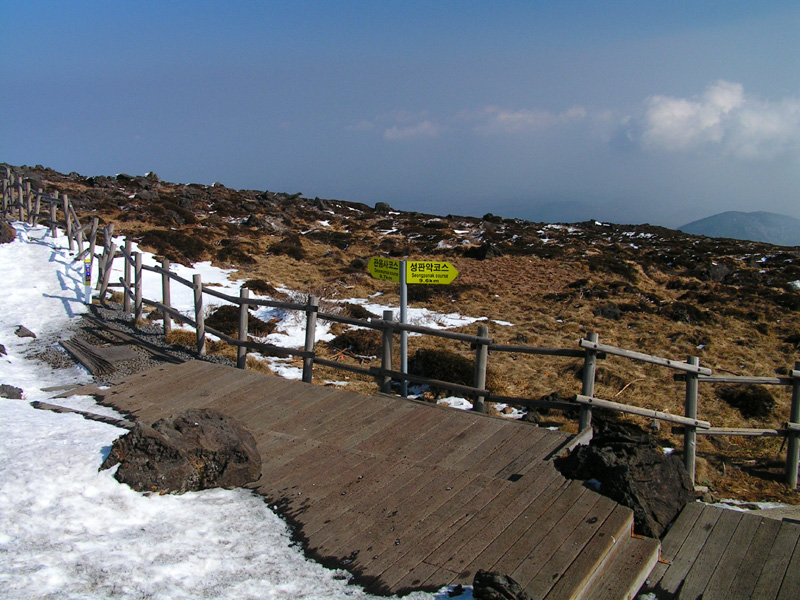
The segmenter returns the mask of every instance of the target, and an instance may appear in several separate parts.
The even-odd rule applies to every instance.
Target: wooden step
[[[582,591],[573,597],[576,600],[629,600],[634,598],[646,580],[649,574],[658,561],[660,549],[660,541],[652,538],[635,537],[628,535],[618,542],[596,571],[596,575]]]

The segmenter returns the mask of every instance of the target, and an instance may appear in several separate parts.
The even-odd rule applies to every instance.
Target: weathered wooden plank
[[[446,519],[464,498],[468,500],[475,496],[487,484],[487,478],[468,471],[455,472],[451,471],[432,481],[410,498],[406,505],[399,507],[397,511],[384,521],[376,531],[377,536],[369,542],[370,553],[360,555],[354,562],[355,567],[371,573],[379,574],[384,572],[406,555],[423,537],[436,538],[442,535],[439,529],[442,519]],[[394,577],[382,577],[383,581],[390,587],[405,574],[411,566],[404,561],[394,571]],[[428,522],[424,528],[420,528],[420,523]]]
[[[554,584],[545,598],[572,598],[602,574],[602,570],[609,558],[613,556],[615,551],[630,534],[633,524],[633,510],[615,503],[613,510],[575,558],[566,568],[563,574]]]
[[[429,455],[425,460],[445,468],[451,468],[469,454],[475,451],[475,449],[497,433],[503,426],[502,421],[491,418],[482,418],[475,422],[464,435],[454,439],[451,445],[441,447]]]
[[[309,549],[321,557],[336,556],[341,547],[355,535],[354,526],[357,522],[359,528],[365,528],[375,523],[382,514],[390,512],[399,504],[439,474],[436,470],[420,466],[412,466],[404,471],[395,481],[393,486],[381,494],[372,494],[370,504],[362,503],[354,509],[332,520],[316,538],[310,542]]]
[[[792,558],[788,563],[778,595],[776,600],[796,600],[800,594],[800,543],[796,543]],[[796,535],[800,529],[799,525],[795,531]]]
[[[798,525],[782,520],[781,525],[767,556],[751,597],[756,598],[776,598],[783,582],[789,560],[798,543]]]
[[[511,564],[515,569],[527,553],[523,551],[526,543],[516,544],[527,535],[529,529],[542,517],[546,520],[557,514],[561,514],[586,491],[582,485],[572,481],[565,482],[563,486],[554,486],[533,501],[513,520],[506,520],[500,531],[493,531],[488,537],[488,544],[478,553],[470,550],[467,566],[460,570],[464,576],[470,577],[479,569],[492,570],[497,563]]]
[[[586,493],[559,521],[552,534],[543,538],[534,546],[529,554],[512,575],[529,594],[540,598],[545,596],[562,576],[568,567],[590,539],[595,535],[612,511],[616,503],[602,496]]]
[[[524,467],[528,467],[533,463],[539,463],[541,459],[537,457],[543,445],[543,441],[547,436],[546,432],[538,428],[530,428],[530,432],[525,437],[524,443],[519,445],[521,452],[517,453],[515,457],[507,456],[508,460],[504,464],[500,464],[493,474],[496,477],[505,479],[513,475],[522,475]],[[537,456],[536,460],[533,456]]]
[[[415,440],[435,427],[439,416],[436,412],[415,410],[410,412],[397,426],[391,426],[380,431],[353,447],[358,450],[383,455],[400,453],[406,445],[411,446]]]
[[[688,504],[683,508],[678,517],[663,539],[661,549],[662,562],[657,565],[650,574],[647,581],[647,589],[654,589],[659,582],[670,565],[677,555],[679,550],[691,532],[697,520],[703,512],[703,504],[694,502]]]
[[[753,555],[748,557],[752,543],[765,518],[753,515],[743,514],[736,530],[721,555],[717,566],[704,589],[703,596],[704,600],[721,599],[728,599],[732,598],[730,591],[733,585],[735,578],[740,571],[747,568],[748,564],[759,562],[756,557],[761,553],[761,548],[753,548]]]
[[[679,551],[655,588],[657,592],[663,592],[674,595],[686,577],[720,516],[724,509],[704,506],[689,534],[681,546]]]
[[[659,540],[647,538],[638,538],[627,536],[623,541],[615,560],[608,567],[596,583],[580,596],[581,600],[617,600],[633,598],[641,586],[648,572],[655,564],[658,559]]]
[[[547,489],[560,475],[550,464],[530,473],[518,481],[512,483],[493,501],[492,510],[486,511],[477,511],[456,530],[451,532],[448,538],[438,546],[429,551],[424,560],[429,563],[442,566],[457,572],[465,565],[464,558],[475,551],[480,552],[488,544],[493,533],[499,530],[503,516],[511,521],[528,505]],[[461,558],[460,564],[455,563]]]
[[[325,515],[308,519],[302,526],[303,534],[309,536],[314,534],[320,529],[327,526],[336,527],[336,520],[348,519],[363,506],[372,506],[381,498],[388,496],[392,490],[399,488],[406,482],[409,477],[414,477],[418,471],[409,472],[414,464],[404,461],[389,461],[379,456],[375,463],[378,468],[376,472],[371,474],[353,473],[351,477],[342,481],[342,491],[338,498],[331,498]]]
[[[687,598],[696,598],[702,595],[717,566],[724,551],[728,545],[742,518],[742,513],[730,510],[723,510],[714,527],[684,580],[680,592],[680,597]]]
[[[402,588],[405,572],[420,565],[431,552],[431,548],[439,547],[451,536],[451,532],[460,528],[478,514],[492,512],[498,508],[495,503],[514,483],[479,476],[471,486],[470,491],[475,490],[475,494],[460,493],[454,499],[438,509],[427,518],[415,524],[412,532],[406,534],[405,538],[407,543],[403,549],[401,560],[398,560],[381,574],[381,579],[394,590]],[[452,580],[441,579],[437,585],[451,584]],[[432,567],[437,566],[432,563],[425,563]],[[452,577],[456,577],[457,573],[452,573]]]
[[[745,560],[743,560],[728,589],[728,594],[723,597],[731,600],[748,599],[756,596],[752,595],[772,546],[781,527],[781,521],[762,517],[759,522],[759,526],[748,546]],[[716,593],[714,589],[706,589],[710,597],[724,598]]]

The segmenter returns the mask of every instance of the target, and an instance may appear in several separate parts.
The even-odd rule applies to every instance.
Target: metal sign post
[[[92,258],[88,255],[84,257],[84,274],[85,296],[85,304],[90,305],[91,303],[91,290],[92,268]]]
[[[400,324],[407,324],[407,289],[408,283],[448,285],[460,274],[450,262],[422,261],[401,261],[373,256],[368,263],[368,271],[375,279],[400,283]],[[407,346],[408,332],[402,329],[400,333],[401,346],[400,351],[401,371],[404,375],[408,373],[408,350]],[[401,397],[408,397],[408,381],[404,378],[401,382]]]

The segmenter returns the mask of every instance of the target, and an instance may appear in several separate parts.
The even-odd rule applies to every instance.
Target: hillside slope
[[[728,211],[689,223],[680,227],[679,230],[691,234],[717,238],[727,238],[763,242],[783,246],[800,246],[800,220],[784,215],[761,211],[755,212],[748,212]]]
[[[80,214],[95,214],[104,222],[115,222],[117,233],[135,238],[142,247],[185,264],[205,260],[237,270],[237,276],[284,300],[287,293],[316,295],[345,309],[344,301],[379,294],[397,306],[397,285],[370,278],[366,267],[370,256],[451,261],[461,274],[450,286],[410,286],[411,305],[483,318],[495,343],[572,348],[589,332],[598,332],[600,342],[680,361],[692,355],[716,372],[758,376],[786,375],[800,357],[800,250],[755,242],[700,237],[660,227],[589,222],[568,225],[536,223],[488,214],[481,218],[402,212],[379,202],[376,206],[266,191],[162,182],[155,176],[86,177],[74,173],[67,175],[40,167],[10,167],[37,187],[68,193]],[[700,436],[698,478],[724,496],[800,501],[800,497],[783,486],[780,438],[725,438]],[[579,392],[582,360],[493,353],[490,358],[490,390],[500,395],[538,398],[556,392],[566,397]],[[599,365],[596,396],[681,415],[683,411],[684,385],[673,380],[673,371],[611,357]],[[700,391],[699,416],[719,427],[780,427],[789,417],[790,392],[785,388],[761,388],[773,404],[759,417],[740,410],[728,386],[703,386]],[[470,358],[469,346],[412,336],[409,354],[426,345],[446,347]],[[662,427],[662,444],[680,448],[682,438]],[[374,391],[374,381],[352,377],[349,388]],[[546,414],[543,419],[574,429],[574,420]],[[341,379],[341,372],[330,371],[329,379]],[[475,334],[475,325],[460,330]],[[331,346],[331,356],[342,353]]]

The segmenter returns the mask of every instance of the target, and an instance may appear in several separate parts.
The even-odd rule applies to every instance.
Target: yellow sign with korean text
[[[406,261],[406,284],[433,284],[446,285],[451,283],[459,274],[456,268],[448,262],[440,261]],[[400,282],[400,274],[403,261],[388,258],[372,257],[368,264],[368,271],[374,278],[394,282]]]
[[[374,278],[387,281],[400,282],[400,269],[401,261],[397,260],[378,257],[372,257],[369,262],[368,267],[368,271]]]
[[[450,284],[457,277],[459,273],[453,265],[448,262],[424,261],[406,261],[406,279],[408,284],[436,284],[445,285]]]

